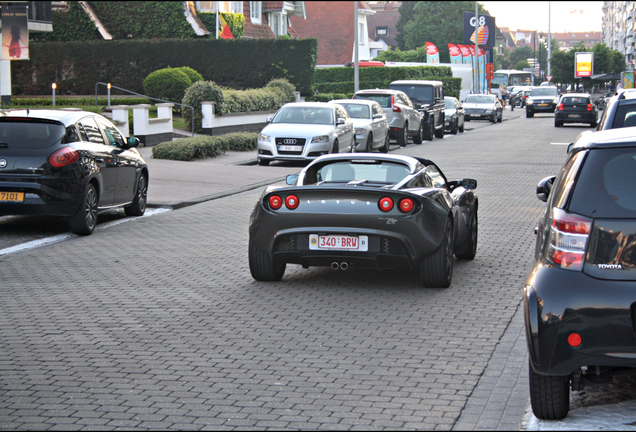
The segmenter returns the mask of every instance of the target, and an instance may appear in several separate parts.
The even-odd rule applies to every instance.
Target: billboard
[[[483,15],[479,15],[476,21],[474,12],[464,12],[464,32],[463,43],[467,45],[474,45],[476,36],[480,46],[491,47],[495,47],[495,38],[496,26],[494,17]]]
[[[593,52],[575,52],[575,78],[590,77],[593,73],[593,64],[594,56]]]
[[[3,5],[1,9],[2,31],[2,60],[29,60],[28,34],[27,11],[27,6],[7,6]]]

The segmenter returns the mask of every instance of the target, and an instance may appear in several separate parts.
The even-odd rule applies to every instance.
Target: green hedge
[[[220,155],[227,151],[251,151],[256,149],[258,133],[236,132],[224,135],[216,136],[201,136],[181,139],[174,141],[170,141],[159,144],[152,149],[152,157],[156,159],[164,159],[184,161],[213,157]]]
[[[414,67],[375,67],[359,68],[359,81],[392,81],[404,79],[422,79],[430,77],[453,77],[452,70],[449,66],[418,66]],[[316,70],[315,81],[317,83],[339,82],[354,81],[354,68],[350,67],[335,67],[333,68],[320,68]]]
[[[340,93],[353,94],[355,86],[354,81],[348,81],[346,82],[337,82],[317,83],[315,87],[319,94],[326,93],[324,94]],[[444,86],[444,94],[447,96],[452,96],[459,99],[461,87],[461,78],[441,77],[430,76],[423,79],[427,80],[432,80],[441,81]],[[359,83],[359,89],[376,89],[374,88],[386,89],[393,80],[381,81],[361,81]]]
[[[28,98],[12,97],[11,106],[14,107],[43,107],[52,106],[52,97],[44,98]],[[56,103],[55,107],[74,107],[78,106],[95,107],[96,103],[96,99],[94,97],[82,98],[72,98],[56,97]],[[144,98],[121,98],[111,97],[111,105],[126,105],[151,104],[151,100]],[[108,106],[108,99],[104,97],[99,97],[97,100],[97,106]]]
[[[70,42],[30,42],[30,61],[12,62],[12,95],[50,95],[52,82],[57,82],[59,95],[94,95],[96,82],[104,82],[139,93],[143,92],[142,82],[150,73],[163,68],[188,66],[201,73],[205,81],[214,81],[220,86],[238,89],[261,88],[274,78],[286,78],[303,95],[313,94],[317,39],[238,39],[234,40],[194,39],[128,40]],[[120,94],[115,89],[112,94]]]

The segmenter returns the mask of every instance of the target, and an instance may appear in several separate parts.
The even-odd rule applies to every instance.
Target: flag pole
[[[216,11],[215,16],[216,17],[215,24],[215,39],[218,39],[219,27],[219,4],[218,0],[216,3],[215,1],[215,7]]]

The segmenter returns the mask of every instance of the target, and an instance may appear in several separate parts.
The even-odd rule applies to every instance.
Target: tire
[[[594,122],[590,123],[590,126],[594,128],[597,127],[597,122]]]
[[[499,123],[501,123],[503,119],[503,112],[502,112],[499,117],[498,120]]]
[[[406,146],[408,142],[408,123],[405,123],[403,128],[402,129],[400,134],[397,138],[397,144],[402,147]]]
[[[466,241],[464,249],[459,253],[454,254],[458,259],[465,260],[473,260],[476,254],[477,249],[478,233],[478,223],[477,208],[476,206],[471,215],[470,228],[470,234],[468,240]]]
[[[534,415],[541,420],[559,420],[565,418],[569,410],[569,378],[566,376],[546,376],[537,374],[529,363],[529,381],[531,405]]]
[[[422,259],[419,267],[420,279],[425,287],[434,288],[447,288],[450,284],[452,279],[453,261],[453,239],[452,222],[449,217],[446,222],[443,242],[434,253]]]
[[[270,256],[265,252],[258,249],[250,239],[249,246],[249,267],[253,278],[258,281],[280,281],[284,274],[286,267],[286,263],[279,264],[273,263]]]
[[[444,138],[445,133],[443,125],[443,123],[442,122],[442,127],[439,129],[435,130],[435,137],[438,138]]]
[[[131,205],[124,207],[125,214],[128,216],[142,216],[144,213],[146,208],[147,200],[148,184],[147,180],[146,175],[142,173],[139,178],[137,185],[137,190],[136,190],[134,199]]]
[[[429,126],[424,132],[423,138],[428,141],[432,141],[434,136],[434,127],[432,123],[433,122],[429,122]]]
[[[388,153],[390,144],[390,139],[388,131],[387,132],[384,144],[379,150],[382,153]]]
[[[373,141],[373,137],[371,133],[370,133],[367,140],[365,150],[365,152],[372,152]]]
[[[458,133],[458,120],[456,120],[454,126],[453,125],[450,129],[450,133],[454,135]]]
[[[82,203],[76,213],[69,218],[69,228],[72,233],[80,235],[90,235],[94,230],[97,221],[98,195],[96,190],[93,184],[89,183],[85,188]]]
[[[332,149],[332,153],[337,154],[338,154],[340,149],[339,148],[339,143],[337,139],[334,142]]]
[[[464,122],[460,128],[459,126],[459,132],[462,133],[464,132],[465,123],[465,119]]]
[[[258,159],[258,165],[263,166],[268,166],[270,162],[269,160]]]
[[[564,124],[563,123],[555,120],[554,125],[556,127],[560,127]]]
[[[424,127],[423,123],[420,122],[420,125],[416,136],[413,137],[413,142],[416,144],[421,144],[424,140]]]
[[[497,123],[498,120],[497,117],[496,113],[494,113],[491,118],[490,120],[492,124]]]
[[[532,113],[526,110],[526,118],[532,118],[534,115],[534,113]]]

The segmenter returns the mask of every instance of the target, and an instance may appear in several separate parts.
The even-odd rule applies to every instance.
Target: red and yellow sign
[[[593,62],[594,56],[593,52],[575,52],[575,78],[590,77],[593,73]]]

